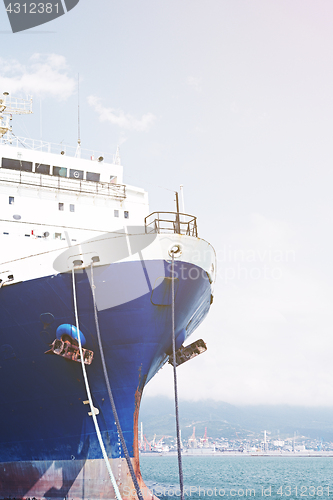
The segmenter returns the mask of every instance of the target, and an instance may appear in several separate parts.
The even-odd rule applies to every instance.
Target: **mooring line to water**
[[[98,341],[105,380],[110,401],[112,409],[118,432],[126,460],[131,476],[137,495],[139,500],[143,500],[143,496],[135,474],[131,460],[128,451],[126,443],[124,439],[123,434],[117,412],[108,376],[107,370],[101,338],[97,310],[95,294],[95,288],[93,270],[93,263],[91,263],[91,285],[93,300],[95,323]]]
[[[176,370],[176,360],[175,337],[175,298],[174,275],[174,252],[171,252],[172,254],[171,272],[172,276],[172,284],[171,288],[172,296],[172,340],[173,362],[174,384],[175,406],[176,425],[177,439],[178,463],[179,472],[180,492],[180,496],[181,500],[184,500],[183,474],[182,465],[181,445],[180,434],[179,418],[178,399],[177,377]]]
[[[83,375],[87,394],[91,411],[91,416],[92,416],[95,428],[99,443],[102,453],[111,481],[113,487],[117,498],[117,500],[122,500],[116,481],[112,472],[110,464],[105,448],[102,437],[97,420],[95,412],[95,408],[93,405],[92,398],[87,375],[83,356],[81,340],[79,332],[79,323],[77,305],[76,291],[75,278],[75,272],[73,267],[72,269],[72,275],[73,297],[74,303],[75,317],[77,332],[77,336],[79,345],[80,357]]]

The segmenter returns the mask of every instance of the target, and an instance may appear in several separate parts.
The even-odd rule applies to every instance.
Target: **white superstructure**
[[[12,267],[16,267],[20,260],[32,256],[45,255],[50,252],[56,253],[102,234],[119,230],[129,225],[143,226],[144,217],[148,214],[148,195],[143,189],[123,184],[123,171],[118,153],[110,162],[106,162],[103,156],[90,155],[90,159],[71,156],[58,145],[58,154],[47,151],[56,148],[38,141],[31,144],[28,140],[19,138],[9,140],[2,137],[0,141],[0,204],[1,208],[0,223],[0,279],[13,272]],[[53,270],[44,268],[40,273],[34,268],[34,277]],[[21,279],[33,278],[26,267]],[[40,265],[45,260],[40,258]],[[54,262],[52,257],[49,262]]]
[[[59,154],[41,152],[37,150],[20,148],[12,145],[0,144],[0,154],[1,158],[0,173],[1,190],[0,197],[3,233],[9,232],[26,237],[46,237],[50,239],[65,239],[64,231],[68,231],[71,240],[77,241],[81,238],[95,236],[97,232],[112,231],[126,224],[141,225],[148,210],[148,195],[143,189],[123,184],[123,170],[121,165],[67,156],[59,150]]]
[[[2,235],[13,235],[31,239],[42,238],[53,240],[60,240],[78,241],[92,237],[101,232],[113,231],[125,225],[141,225],[148,212],[148,194],[142,189],[123,184],[123,173],[118,148],[116,154],[109,159],[103,153],[81,150],[80,141],[76,150],[59,145],[17,137],[12,133],[10,122],[12,114],[27,114],[32,112],[32,99],[19,99],[10,97],[6,91],[0,101],[0,176],[1,190],[0,194]]]

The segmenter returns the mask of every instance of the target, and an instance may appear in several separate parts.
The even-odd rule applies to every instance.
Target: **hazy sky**
[[[333,192],[333,2],[328,0],[80,0],[78,6],[64,16],[45,25],[22,33],[12,34],[4,7],[0,7],[2,50],[0,69],[0,91],[33,93],[35,115],[14,120],[14,134],[74,145],[77,139],[77,75],[80,74],[82,147],[111,152],[120,144],[126,182],[143,187],[150,193],[150,210],[173,210],[173,191],[184,185],[185,210],[198,217],[199,236],[211,242],[217,251],[218,269],[214,303],[209,316],[191,338],[204,338],[208,346],[208,352],[178,369],[180,397],[190,399],[213,398],[231,403],[280,403],[318,405],[333,405],[333,273],[332,264]],[[146,395],[173,394],[172,369],[167,366],[147,386]]]

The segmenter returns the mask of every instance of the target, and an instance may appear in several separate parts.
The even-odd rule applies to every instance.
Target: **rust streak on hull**
[[[142,396],[142,392],[138,388],[135,394],[135,409],[133,417],[133,428],[134,432],[133,445],[133,450],[134,456],[133,463],[134,471],[139,483],[140,487],[143,482],[140,469],[139,455],[138,436],[138,424],[140,405]]]

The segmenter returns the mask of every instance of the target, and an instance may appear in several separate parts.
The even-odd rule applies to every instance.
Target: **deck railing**
[[[145,229],[146,233],[167,233],[182,234],[196,237],[198,236],[197,229],[197,224],[196,217],[191,215],[177,212],[154,212],[145,218]]]
[[[4,145],[9,146],[48,153],[59,154],[64,154],[67,156],[90,160],[98,160],[98,158],[103,157],[103,160],[107,163],[116,164],[117,160],[116,155],[108,154],[101,151],[87,150],[82,148],[72,147],[65,144],[57,144],[35,139],[13,136],[4,136],[0,138],[0,145]]]
[[[85,180],[54,176],[43,174],[0,168],[0,182],[5,182],[23,185],[24,186],[35,186],[40,188],[53,189],[64,191],[84,193],[105,196],[122,200],[126,198],[126,190],[125,185],[102,182],[89,181]]]

